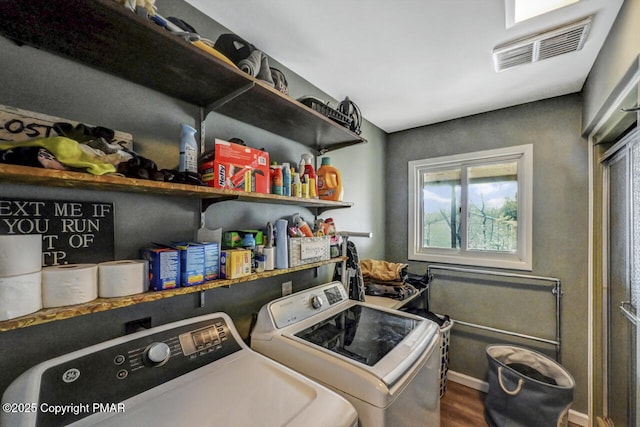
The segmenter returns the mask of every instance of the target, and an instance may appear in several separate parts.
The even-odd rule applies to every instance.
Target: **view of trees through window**
[[[460,249],[463,244],[461,232],[463,223],[462,192],[466,190],[466,225],[467,229],[466,250],[506,252],[517,252],[518,201],[517,162],[510,162],[466,167],[466,186],[462,182],[462,168],[426,172],[423,176],[423,228],[422,239],[424,248],[443,248]]]

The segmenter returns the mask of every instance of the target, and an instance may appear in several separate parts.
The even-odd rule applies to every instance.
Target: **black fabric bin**
[[[485,418],[490,427],[566,427],[568,423],[568,413],[573,401],[575,382],[571,374],[554,360],[538,352],[522,347],[507,345],[489,345],[486,349],[489,366],[489,389],[485,401]]]

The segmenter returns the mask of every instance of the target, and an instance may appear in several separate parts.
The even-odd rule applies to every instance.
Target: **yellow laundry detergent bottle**
[[[323,157],[321,165],[316,173],[317,177],[318,191],[319,198],[325,200],[341,201],[343,197],[343,188],[341,175],[338,169],[331,165],[330,158],[328,157]]]

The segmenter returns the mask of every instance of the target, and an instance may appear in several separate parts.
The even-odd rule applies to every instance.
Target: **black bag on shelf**
[[[213,47],[231,60],[234,64],[238,65],[239,62],[247,58],[255,48],[255,46],[234,34],[223,34],[218,37]]]

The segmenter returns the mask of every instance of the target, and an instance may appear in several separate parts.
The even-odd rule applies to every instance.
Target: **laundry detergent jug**
[[[338,201],[342,200],[343,196],[343,189],[341,175],[338,169],[331,165],[329,157],[323,157],[321,165],[316,172],[318,189],[318,195],[320,199]]]

